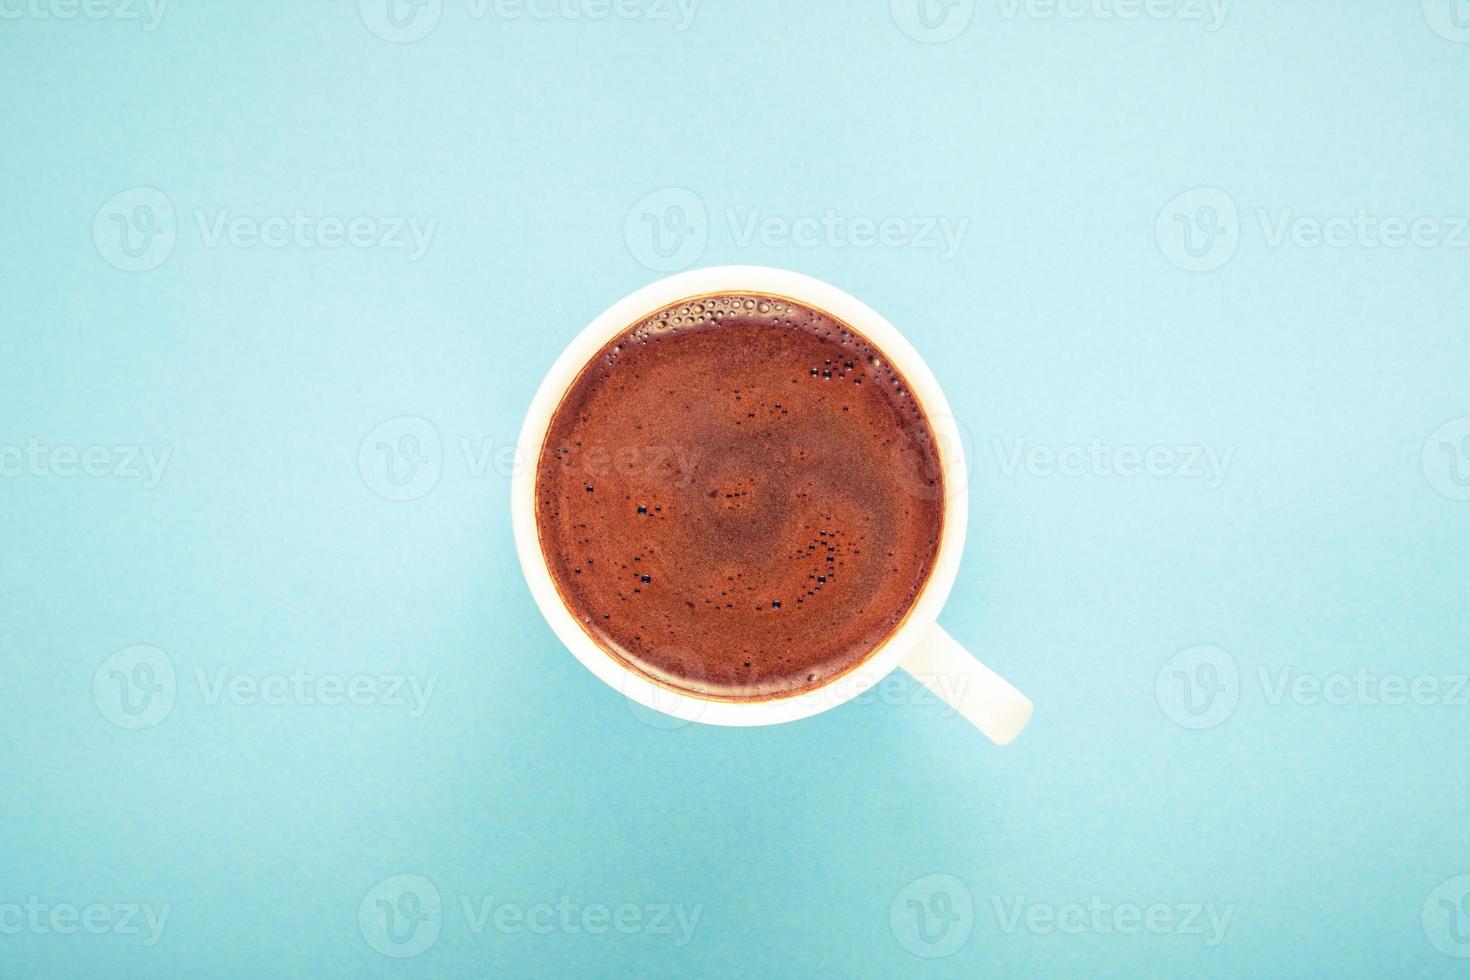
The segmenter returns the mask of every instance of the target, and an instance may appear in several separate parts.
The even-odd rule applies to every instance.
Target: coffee
[[[708,699],[764,700],[819,686],[866,660],[902,623],[932,571],[942,530],[944,485],[933,432],[906,381],[880,350],[845,323],[790,299],[760,294],[723,294],[682,301],[628,327],[583,368],[551,418],[536,477],[537,528],[542,551],[562,599],[592,639],[612,656],[659,684]]]

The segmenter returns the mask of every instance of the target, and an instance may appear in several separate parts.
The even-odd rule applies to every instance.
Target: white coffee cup
[[[643,706],[680,720],[730,726],[756,726],[795,721],[837,706],[875,687],[898,666],[906,670],[995,742],[1006,745],[1017,737],[1032,716],[1032,702],[966,651],[936,622],[957,576],[967,524],[968,482],[960,431],[934,376],[911,345],[886,319],[853,297],[831,285],[794,272],[755,266],[725,266],[688,271],[653,283],[612,305],[576,337],[555,363],[534,397],[521,433],[511,491],[514,534],[520,563],[537,605],[560,640],[599,678]],[[864,661],[820,687],[791,696],[755,701],[707,699],[651,681],[602,649],[566,607],[555,586],[538,540],[535,499],[537,465],[553,413],[581,371],[612,339],[653,312],[682,300],[713,294],[747,292],[784,297],[829,314],[872,342],[902,374],[933,429],[945,486],[943,527],[933,570],[901,625]]]

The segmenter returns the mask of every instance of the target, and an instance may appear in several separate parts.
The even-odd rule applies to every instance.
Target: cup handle
[[[900,666],[998,745],[1006,745],[1013,741],[1027,725],[1033,713],[1033,703],[1012,685],[971,655],[941,627],[935,623]]]

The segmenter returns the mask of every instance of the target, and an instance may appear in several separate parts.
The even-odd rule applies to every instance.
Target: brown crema
[[[600,647],[652,681],[695,696],[725,700],[765,700],[820,686],[865,660],[899,627],[932,572],[942,527],[944,491],[933,432],[902,376],[873,344],[828,314],[785,298],[761,294],[722,294],[681,301],[626,329],[585,366],[554,413],[538,463],[536,487],[538,537],[557,590],[576,619]]]

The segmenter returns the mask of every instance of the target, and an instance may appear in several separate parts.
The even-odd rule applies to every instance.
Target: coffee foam
[[[609,653],[658,683],[703,697],[743,700],[787,696],[822,684],[861,662],[897,628],[932,571],[943,517],[941,473],[931,429],[901,376],[871,343],[829,315],[780,297],[745,294],[701,297],[664,308],[615,337],[582,371],[553,415],[537,468],[537,532],[558,592],[589,635]]]

